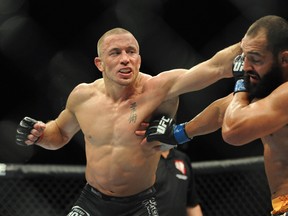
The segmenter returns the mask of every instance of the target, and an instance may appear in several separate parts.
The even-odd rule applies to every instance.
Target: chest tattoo
[[[130,105],[130,112],[131,110],[129,118],[129,123],[135,123],[137,119],[136,108],[137,108],[137,104],[138,103],[134,102]]]

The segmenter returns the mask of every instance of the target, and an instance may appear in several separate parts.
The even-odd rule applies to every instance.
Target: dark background
[[[288,0],[231,0],[209,1],[169,0],[95,0],[72,1],[63,0],[2,0],[0,4],[0,52],[1,88],[0,143],[0,163],[36,163],[59,164],[85,164],[85,156],[83,138],[81,133],[74,137],[70,144],[57,151],[48,151],[37,146],[25,147],[15,145],[15,131],[19,122],[24,116],[28,116],[45,121],[56,118],[65,105],[66,99],[71,90],[79,83],[93,81],[102,76],[93,63],[96,52],[96,43],[100,36],[109,29],[117,26],[126,28],[134,34],[140,43],[140,53],[142,57],[142,64],[141,71],[154,75],[162,71],[179,67],[190,67],[212,56],[216,51],[241,40],[250,24],[263,15],[273,14],[288,18]],[[190,143],[183,145],[179,148],[188,153],[192,161],[201,161],[227,159],[262,155],[262,145],[258,140],[242,147],[231,146],[222,141],[221,133],[218,131],[208,135],[194,138]],[[213,101],[231,92],[234,84],[233,79],[224,79],[200,91],[187,94],[181,96],[178,117],[179,122],[188,121]]]

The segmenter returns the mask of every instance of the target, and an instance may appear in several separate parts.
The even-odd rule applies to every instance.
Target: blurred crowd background
[[[140,52],[142,59],[141,71],[153,75],[165,70],[181,67],[188,68],[211,57],[217,51],[240,40],[252,22],[264,15],[273,14],[288,18],[288,0],[230,0],[208,1],[170,0],[85,0],[81,1],[55,0],[0,0],[0,60],[1,82],[0,149],[0,163],[85,164],[85,151],[81,132],[67,145],[58,151],[48,151],[37,146],[23,147],[15,145],[15,133],[17,125],[24,116],[28,116],[44,121],[56,118],[65,105],[68,94],[80,82],[91,82],[102,76],[94,65],[93,61],[96,54],[96,42],[105,31],[114,27],[123,27],[134,33],[140,44]],[[247,145],[240,147],[231,146],[223,141],[220,130],[206,136],[196,137],[190,142],[179,147],[183,151],[187,152],[192,161],[204,161],[228,159],[262,155],[262,144],[257,140]],[[214,100],[228,94],[233,90],[234,82],[232,78],[220,81],[200,91],[182,95],[180,99],[180,105],[177,117],[178,122],[188,121],[196,115]]]

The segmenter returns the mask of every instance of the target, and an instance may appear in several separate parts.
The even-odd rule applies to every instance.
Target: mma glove
[[[30,131],[34,128],[34,124],[38,122],[38,121],[32,118],[28,117],[24,117],[19,124],[16,131],[16,144],[23,146],[27,146],[28,145],[24,142],[29,139],[28,138],[27,136],[32,132]],[[38,141],[41,136],[34,142],[34,144]]]
[[[173,118],[170,118],[164,115],[162,117],[158,118],[155,119],[150,122],[145,134],[148,142],[155,141],[159,141],[162,143],[167,144],[171,148],[175,147],[180,144],[181,144],[185,143],[193,139],[188,137],[185,131],[185,127],[186,123],[176,124]]]
[[[250,78],[245,72],[243,69],[244,63],[244,58],[243,54],[235,57],[232,70],[234,78],[236,82],[234,88],[234,94],[238,92],[248,92],[249,90],[249,82]]]

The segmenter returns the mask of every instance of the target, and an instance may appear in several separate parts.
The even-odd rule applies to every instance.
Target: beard
[[[250,83],[249,90],[249,97],[250,101],[255,98],[258,99],[259,99],[263,98],[267,96],[274,90],[279,86],[284,83],[284,80],[282,72],[278,64],[274,64],[271,68],[262,78],[259,82],[254,84]],[[255,74],[256,73],[255,71],[251,72],[251,73]],[[248,74],[250,73],[248,72],[247,72]]]

